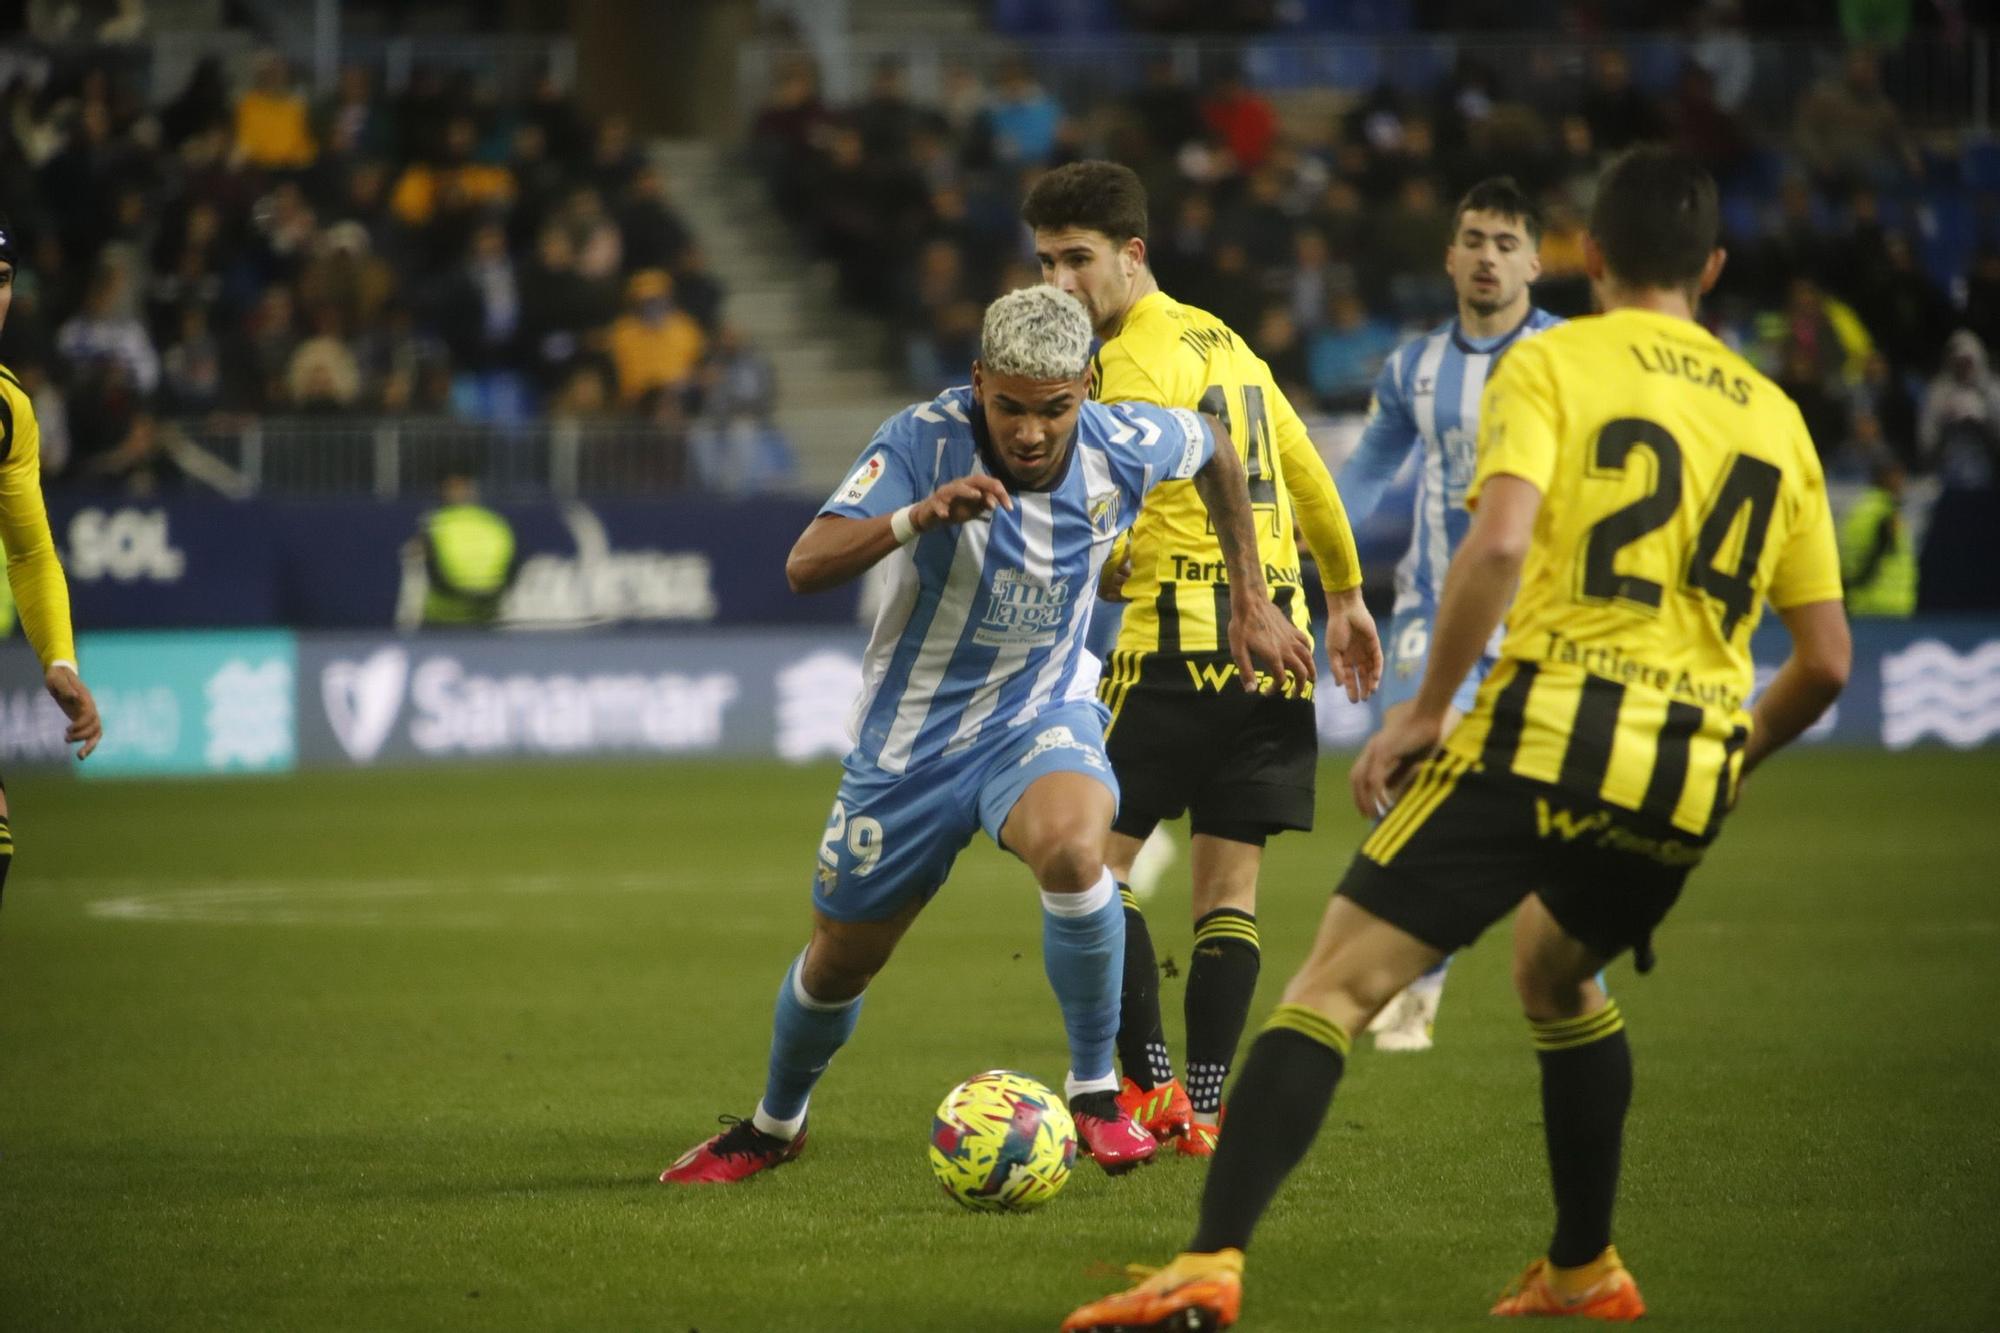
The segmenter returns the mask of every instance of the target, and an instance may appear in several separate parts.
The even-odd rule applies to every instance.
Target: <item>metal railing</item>
[[[383,499],[432,494],[444,476],[458,472],[475,478],[489,497],[523,499],[588,495],[661,495],[696,486],[691,430],[640,423],[543,420],[508,426],[487,426],[446,419],[407,417],[344,419],[271,417],[234,420],[181,420],[170,424],[173,447],[185,471],[227,495],[370,496]]]
[[[1407,94],[1425,94],[1443,88],[1463,62],[1476,62],[1494,76],[1504,96],[1538,105],[1572,103],[1584,90],[1594,54],[1608,47],[1624,51],[1640,89],[1667,95],[1696,48],[1684,35],[1634,34],[1582,39],[1439,35],[1346,38],[1317,34],[1277,34],[1246,39],[1124,37],[1027,41],[991,36],[978,39],[848,38],[836,48],[756,41],[739,48],[738,94],[742,124],[747,128],[784,61],[804,55],[817,61],[823,95],[836,106],[862,97],[875,66],[886,60],[902,65],[911,97],[922,104],[938,101],[953,69],[967,69],[987,80],[1006,61],[1024,57],[1038,80],[1071,114],[1084,115],[1137,91],[1151,66],[1165,59],[1183,84],[1197,87],[1225,70],[1240,70],[1250,84],[1272,94],[1318,91],[1361,97],[1384,83]],[[1880,59],[1884,85],[1913,128],[1992,131],[2000,39],[1993,28],[1975,27],[1958,40],[1932,35],[1915,37]],[[1799,100],[1815,81],[1838,68],[1845,50],[1838,36],[1815,34],[1789,40],[1743,40],[1736,52],[1748,55],[1749,80],[1738,113],[1763,132],[1788,132]]]

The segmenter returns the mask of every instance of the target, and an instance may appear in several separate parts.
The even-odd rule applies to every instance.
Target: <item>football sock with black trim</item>
[[[1150,932],[1135,895],[1121,882],[1117,887],[1123,910],[1125,935],[1117,1049],[1122,1073],[1145,1091],[1172,1081],[1172,1066],[1163,1029],[1159,993],[1159,968]]]
[[[0,900],[4,900],[5,881],[14,855],[14,844],[8,817],[0,814]]]
[[[1255,915],[1233,908],[1220,908],[1203,915],[1196,923],[1184,1003],[1187,1050],[1187,1090],[1194,1114],[1212,1117],[1220,1111],[1223,1088],[1253,1001],[1261,959]]]
[[[1280,1004],[1253,1043],[1237,1077],[1231,1100],[1230,1118],[1206,1177],[1198,1228],[1187,1249],[1207,1253],[1226,1248],[1246,1249],[1254,1228],[1284,1180],[1308,1151],[1323,1121],[1343,1071],[1350,1038],[1339,1026],[1306,1005]]]
[[[1530,1021],[1542,1076],[1543,1119],[1558,1219],[1547,1257],[1557,1267],[1572,1268],[1591,1263],[1610,1243],[1611,1224],[1620,1168],[1623,1125],[1633,1088],[1631,1055],[1620,1010],[1614,1001],[1595,1013],[1571,1020]]]

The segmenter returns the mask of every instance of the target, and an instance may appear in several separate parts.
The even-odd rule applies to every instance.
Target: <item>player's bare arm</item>
[[[1229,647],[1246,690],[1258,690],[1257,671],[1260,664],[1268,668],[1270,679],[1266,686],[1311,681],[1316,677],[1310,642],[1297,630],[1286,613],[1271,600],[1260,561],[1245,470],[1232,445],[1225,425],[1216,417],[1204,415],[1215,436],[1215,448],[1210,459],[1191,479],[1211,518],[1229,575],[1230,601]]]
[[[1830,707],[1845,686],[1851,666],[1852,640],[1844,606],[1840,601],[1822,601],[1778,611],[1792,639],[1792,652],[1752,709],[1753,727],[1744,750],[1743,770],[1746,775],[1813,724]]]
[[[1448,569],[1423,680],[1416,698],[1387,712],[1382,729],[1369,741],[1349,775],[1356,804],[1362,815],[1373,819],[1382,813],[1416,766],[1434,749],[1445,732],[1454,692],[1479,658],[1510,605],[1532,538],[1542,493],[1527,480],[1500,473],[1489,480],[1481,494],[1470,530]]]
[[[1006,486],[991,476],[975,475],[948,481],[928,497],[892,514],[862,519],[831,514],[818,516],[806,529],[786,559],[786,576],[792,591],[803,594],[827,590],[851,581],[906,543],[898,528],[907,522],[911,538],[946,524],[960,524],[989,516],[996,508],[1013,508]]]
[[[63,661],[51,665],[45,673],[45,688],[70,721],[64,736],[68,743],[79,745],[77,759],[86,759],[97,747],[102,736],[102,723],[94,698],[73,667]]]

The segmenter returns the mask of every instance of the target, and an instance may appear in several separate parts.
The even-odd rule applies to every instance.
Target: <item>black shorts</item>
[[[1142,683],[1124,692],[1107,733],[1106,749],[1121,788],[1120,810],[1113,830],[1134,838],[1146,838],[1159,822],[1190,814],[1192,832],[1260,845],[1272,832],[1313,828],[1318,735],[1314,705],[1309,698],[1251,694],[1229,685],[1218,692],[1149,688]]]
[[[1634,949],[1641,971],[1651,968],[1651,934],[1674,903],[1689,873],[1705,852],[1709,841],[1624,809],[1516,777],[1492,775],[1462,757],[1441,752],[1425,764],[1397,804],[1364,843],[1336,892],[1444,953],[1467,946],[1532,892],[1566,932],[1607,958]]]

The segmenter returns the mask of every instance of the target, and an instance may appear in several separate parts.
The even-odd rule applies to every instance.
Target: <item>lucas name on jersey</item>
[[[1634,343],[1627,346],[1646,373],[1673,376],[1716,391],[1738,406],[1749,404],[1752,391],[1751,382],[1740,376],[1729,376],[1721,366],[1709,363],[1693,353],[1659,343],[1645,349]]]

